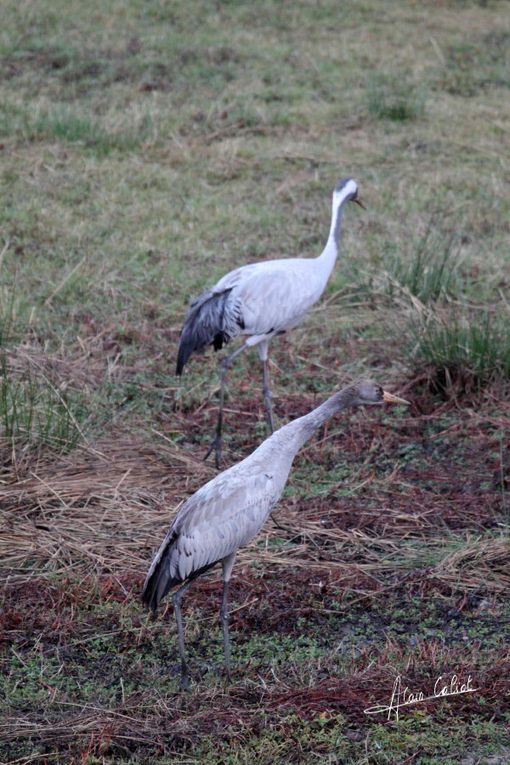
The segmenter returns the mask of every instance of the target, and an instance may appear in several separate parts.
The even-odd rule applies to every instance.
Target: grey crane
[[[226,274],[212,287],[192,301],[181,332],[176,369],[176,374],[180,376],[191,354],[213,344],[216,351],[238,336],[248,336],[243,344],[223,359],[220,365],[220,396],[218,417],[215,436],[205,458],[214,450],[216,467],[219,468],[221,458],[224,397],[226,374],[233,360],[246,348],[256,345],[263,367],[263,394],[267,419],[271,434],[274,429],[268,366],[268,345],[272,338],[296,326],[322,295],[337,258],[344,204],[350,200],[364,207],[358,196],[358,186],[352,178],[344,178],[338,182],[333,192],[331,225],[328,239],[321,255],[315,258],[294,258],[271,260],[245,265]]]
[[[176,585],[182,585],[172,594],[177,626],[182,686],[188,688],[189,680],[185,654],[183,624],[181,610],[181,598],[193,581],[217,563],[221,562],[223,567],[223,592],[220,615],[223,634],[223,642],[226,676],[230,678],[231,668],[227,602],[230,578],[238,548],[245,545],[258,534],[284,489],[295,455],[321,424],[342,410],[362,405],[380,405],[384,402],[407,404],[405,400],[384,391],[381,386],[371,381],[362,381],[341,389],[308,414],[294,420],[277,430],[245,459],[216,476],[188,498],[177,514],[152,562],[143,587],[142,601],[155,612],[164,596]]]

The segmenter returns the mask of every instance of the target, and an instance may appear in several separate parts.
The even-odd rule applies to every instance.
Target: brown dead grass
[[[326,431],[298,457],[297,468],[307,460],[326,466],[340,452],[362,460],[355,468],[352,496],[336,496],[336,485],[327,484],[322,492],[305,500],[293,495],[282,501],[260,536],[239,554],[238,564],[306,571],[342,577],[346,587],[370,593],[397,583],[411,571],[426,572],[427,577],[454,590],[485,589],[490,592],[504,592],[510,585],[510,547],[505,537],[487,539],[483,533],[492,528],[496,531],[504,495],[498,482],[498,467],[489,455],[496,439],[490,422],[474,416],[463,429],[452,427],[448,434],[452,440],[471,440],[453,477],[447,448],[421,467],[399,465],[379,477],[377,466],[382,454],[390,460],[395,449],[424,437],[424,429],[430,422],[430,415],[399,420],[391,429],[378,420],[361,415],[352,419],[348,429]],[[173,444],[157,436],[129,438],[120,432],[53,462],[40,455],[21,481],[14,478],[2,486],[0,554],[4,562],[1,581],[21,582],[38,576],[108,574],[120,575],[127,569],[143,573],[181,501],[216,473],[210,466],[194,456],[197,448]],[[211,407],[196,414],[197,423],[210,414]],[[487,470],[495,482],[487,489]]]
[[[98,441],[93,448],[83,449],[53,463],[41,458],[24,479],[3,486],[1,509],[3,531],[0,541],[0,548],[4,563],[2,578],[11,581],[23,581],[28,577],[73,571],[81,575],[93,572],[120,571],[125,567],[141,568],[147,560],[146,552],[152,549],[168,524],[173,508],[190,490],[211,477],[212,469],[187,454],[185,450],[162,444],[151,444],[146,438],[113,438]]]

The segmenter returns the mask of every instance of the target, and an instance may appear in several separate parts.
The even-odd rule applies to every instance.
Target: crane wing
[[[244,322],[242,314],[242,307],[238,300],[232,298],[231,294],[234,287],[240,283],[247,271],[251,270],[254,266],[245,266],[227,274],[213,287],[205,291],[191,302],[181,333],[176,368],[176,374],[181,375],[185,365],[193,352],[202,350],[208,345],[212,344],[216,351],[220,349],[244,329]]]
[[[251,272],[232,290],[230,301],[237,301],[242,307],[242,314],[247,334],[260,335],[287,329],[297,323],[321,295],[324,287],[307,259],[287,259],[258,264],[260,268]]]
[[[298,324],[308,310],[321,296],[327,280],[313,259],[292,258],[267,261],[244,266],[228,273],[211,288],[192,301],[181,333],[175,374],[180,375],[189,357],[194,351],[201,350],[211,343],[217,351],[241,333],[255,337],[274,334],[279,331],[289,329]]]
[[[256,471],[240,470],[243,462],[231,469],[221,474],[202,487],[185,502],[172,523],[152,563],[146,578],[142,595],[143,601],[155,610],[160,601],[172,586],[184,581],[195,572],[205,569],[226,557],[248,542],[257,534],[280,495],[285,482],[278,488],[279,483],[272,474]]]
[[[175,520],[173,526],[178,535],[178,543],[185,555],[191,552],[197,567],[219,560],[233,552],[239,547],[245,544],[257,534],[265,521],[273,505],[282,493],[276,489],[273,475],[269,473],[248,474],[244,471],[226,471],[198,490],[184,505]]]

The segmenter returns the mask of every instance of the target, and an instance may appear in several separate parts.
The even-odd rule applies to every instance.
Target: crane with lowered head
[[[221,619],[226,675],[230,678],[231,666],[227,608],[229,584],[237,551],[257,535],[283,491],[296,453],[320,426],[340,411],[363,405],[381,405],[385,402],[404,404],[409,402],[383,390],[381,386],[371,381],[361,381],[338,391],[311,412],[290,422],[276,431],[246,458],[213,478],[190,497],[179,510],[152,562],[143,587],[142,601],[155,612],[164,596],[175,586],[181,585],[172,595],[176,619],[181,670],[181,685],[186,688],[190,685],[185,653],[183,624],[181,610],[181,597],[196,579],[217,563],[221,562],[223,567],[223,592],[220,615]]]
[[[334,266],[338,253],[344,205],[350,200],[364,207],[358,196],[358,186],[352,178],[342,178],[333,191],[331,224],[328,238],[321,255],[315,258],[293,258],[269,260],[246,265],[229,272],[214,285],[192,301],[181,332],[176,369],[176,374],[180,376],[191,354],[212,344],[217,351],[238,336],[247,336],[245,342],[220,362],[220,395],[218,416],[215,436],[205,458],[214,450],[216,467],[220,466],[222,443],[222,431],[225,385],[227,372],[234,359],[246,348],[256,345],[263,367],[263,394],[269,430],[274,431],[268,364],[268,345],[273,337],[295,327],[322,295]]]

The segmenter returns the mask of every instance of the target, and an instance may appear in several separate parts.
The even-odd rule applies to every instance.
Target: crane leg
[[[177,626],[178,638],[178,645],[181,664],[181,688],[187,690],[190,688],[190,682],[185,654],[183,622],[181,610],[181,599],[183,595],[191,585],[193,580],[187,582],[174,593],[172,597]]]
[[[272,396],[269,384],[269,378],[268,359],[266,358],[262,360],[263,366],[263,394],[266,411],[267,420],[271,433],[275,431],[274,424],[272,406]]]
[[[231,682],[231,660],[230,645],[229,628],[228,601],[229,583],[231,574],[235,560],[236,552],[234,552],[222,560],[223,570],[223,590],[220,614],[220,618],[223,634],[224,663],[227,680]]]
[[[243,345],[227,356],[221,361],[219,366],[220,382],[220,398],[218,416],[215,435],[205,456],[203,461],[207,460],[213,450],[215,454],[215,465],[218,470],[220,466],[222,449],[222,433],[223,417],[224,399],[226,376],[231,364],[236,357],[247,347]]]
[[[222,600],[220,614],[221,623],[223,634],[223,641],[224,657],[225,673],[228,681],[231,681],[231,662],[230,643],[228,619],[229,619],[228,612],[228,599],[229,581],[224,580],[223,589]]]

